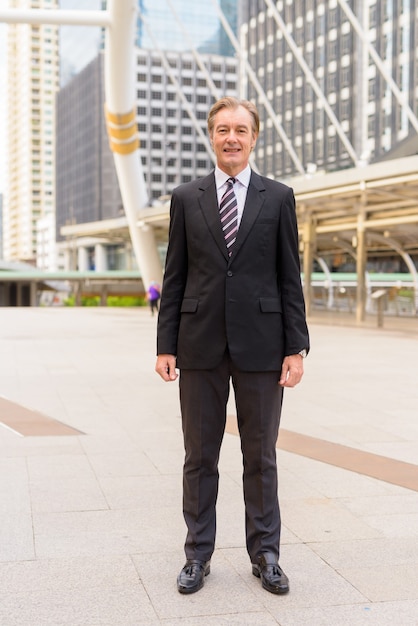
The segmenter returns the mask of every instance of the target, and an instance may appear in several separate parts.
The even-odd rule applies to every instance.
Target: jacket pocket
[[[260,301],[260,308],[263,313],[278,313],[282,312],[281,302],[279,298],[260,298],[259,303]]]
[[[181,309],[181,313],[194,313],[197,311],[198,305],[198,299],[196,298],[184,298],[182,302]]]

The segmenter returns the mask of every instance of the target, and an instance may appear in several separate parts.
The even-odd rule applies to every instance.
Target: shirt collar
[[[244,186],[248,188],[250,180],[251,174],[251,169],[248,164],[239,174],[234,177],[237,180]],[[222,171],[217,165],[215,168],[215,176],[216,188],[219,190],[226,182],[231,176]]]

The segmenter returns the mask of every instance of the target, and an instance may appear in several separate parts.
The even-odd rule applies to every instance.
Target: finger
[[[168,378],[167,380],[171,380],[172,381],[176,380],[177,376],[177,374],[175,368],[175,364],[169,363],[166,370]]]
[[[287,382],[289,375],[289,368],[285,366],[283,366],[281,372],[281,374],[279,382],[280,385],[285,386]]]

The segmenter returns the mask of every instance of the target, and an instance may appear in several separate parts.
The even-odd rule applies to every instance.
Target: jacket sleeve
[[[177,355],[177,343],[181,312],[181,306],[187,278],[187,241],[184,216],[184,206],[179,194],[173,192],[170,209],[170,217],[169,236],[165,270],[161,294],[160,307],[157,330],[157,354],[166,354]]]
[[[290,187],[284,200],[280,214],[280,239],[278,249],[278,275],[281,288],[285,343],[285,355],[296,354],[305,347],[309,352],[309,335],[306,320],[304,299],[300,274],[300,268],[298,234],[295,203],[293,191]]]

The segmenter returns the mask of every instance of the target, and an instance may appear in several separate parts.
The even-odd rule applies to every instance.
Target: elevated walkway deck
[[[373,317],[360,326],[348,314],[316,315],[311,318],[312,350],[306,362],[306,373],[300,387],[286,392],[278,459],[283,528],[281,564],[290,577],[291,593],[283,598],[267,593],[252,574],[245,548],[239,440],[234,431],[233,402],[221,456],[217,547],[204,589],[192,597],[181,596],[176,589],[176,576],[183,563],[184,525],[181,512],[181,474],[183,455],[177,384],[164,384],[154,372],[155,322],[148,309],[68,308],[0,308],[0,586],[0,624],[6,626],[124,626],[133,625],[338,626],[418,626],[418,337],[416,320],[399,319],[378,329]],[[387,468],[403,468],[409,487],[399,479],[387,481]],[[378,458],[383,469],[372,478],[369,469]],[[25,430],[29,417],[22,407],[33,413],[32,431]]]

